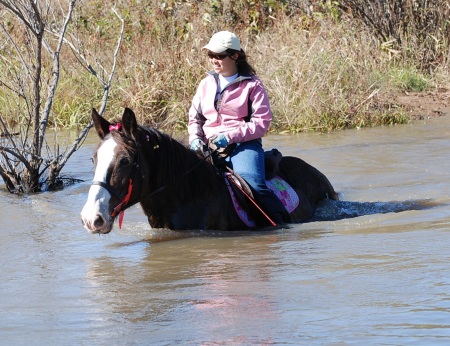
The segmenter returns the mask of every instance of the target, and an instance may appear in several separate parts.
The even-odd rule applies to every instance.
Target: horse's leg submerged
[[[315,212],[318,203],[322,200],[327,198],[337,200],[338,196],[333,187],[325,175],[315,168],[299,158],[287,156],[282,158],[279,164],[279,175],[284,179],[292,186],[299,196],[300,202],[298,207],[291,213],[292,222],[301,222],[313,216]]]

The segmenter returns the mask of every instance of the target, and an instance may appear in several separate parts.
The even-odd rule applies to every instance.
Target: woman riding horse
[[[248,183],[253,190],[256,201],[275,223],[279,225],[291,220],[284,206],[271,190],[266,185],[264,173],[264,152],[261,139],[268,131],[272,118],[272,113],[270,107],[267,93],[260,79],[256,76],[254,68],[248,63],[246,55],[237,36],[229,31],[220,31],[213,35],[208,44],[202,48],[207,54],[214,70],[201,81],[193,100],[189,113],[188,129],[190,145],[193,150],[199,150],[208,142],[218,149],[233,145],[233,150],[229,150],[227,160],[232,169]]]
[[[212,164],[177,140],[156,130],[138,125],[133,111],[126,108],[119,123],[110,123],[93,110],[92,115],[94,126],[101,141],[93,158],[95,166],[94,180],[89,190],[88,198],[81,212],[82,223],[89,232],[105,234],[112,230],[114,221],[118,216],[120,226],[124,210],[137,203],[141,204],[151,227],[178,230],[243,230],[249,228],[236,213],[227,186]],[[327,178],[319,171],[299,158],[291,157],[282,157],[278,165],[277,175],[289,183],[298,195],[300,203],[290,214],[292,222],[300,222],[313,216],[318,203],[325,198],[337,199],[337,195]],[[265,225],[257,224],[256,229]]]

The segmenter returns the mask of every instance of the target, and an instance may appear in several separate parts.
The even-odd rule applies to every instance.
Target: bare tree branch
[[[125,27],[125,23],[123,19],[113,7],[112,10],[113,12],[120,21],[121,23],[121,28],[119,33],[117,42],[113,57],[113,65],[109,74],[108,80],[105,84],[99,76],[91,71],[92,74],[97,77],[104,87],[104,90],[101,107],[100,106],[99,114],[103,113],[106,107],[107,102],[109,95],[110,88],[116,71],[119,52],[122,44]],[[90,129],[93,125],[92,120],[89,125],[81,132],[71,147],[60,161],[60,165],[64,165],[75,151],[77,151],[84,141]],[[87,59],[86,61],[84,57],[82,59],[87,63]],[[74,47],[72,43],[70,47]],[[92,68],[90,64],[88,66]],[[70,43],[66,41],[68,44]]]
[[[13,46],[16,52],[20,58],[22,65],[22,66],[26,67],[26,69],[27,73],[30,78],[31,81],[32,79],[31,70],[27,63],[26,62],[25,58],[24,58],[21,50],[18,46],[15,41],[11,36],[4,26],[3,23],[0,23],[0,27],[6,36]],[[0,0],[0,4],[1,4],[1,0]]]
[[[42,145],[48,121],[55,94],[59,79],[60,71],[60,54],[63,44],[64,40],[64,36],[67,30],[68,25],[71,19],[75,4],[76,0],[71,0],[69,5],[69,9],[64,21],[62,28],[59,32],[59,39],[55,51],[51,52],[53,56],[53,66],[52,70],[53,80],[51,83],[47,98],[46,103],[44,107],[42,117],[40,123],[40,135],[39,142]]]
[[[23,13],[19,8],[20,5],[24,5],[18,0],[14,0],[10,1],[6,0],[0,0],[0,5],[3,5],[9,10],[17,16],[28,28],[28,29],[36,35],[38,34],[35,30],[36,28],[24,17],[26,17]]]
[[[80,54],[80,50],[76,48],[73,43],[65,39],[64,40],[72,49],[74,51],[79,53],[79,57],[86,64],[85,66],[99,81],[103,86],[103,94],[102,103],[100,107],[99,113],[102,114],[106,107],[112,82],[116,71],[118,58],[123,39],[123,35],[125,30],[125,21],[113,7],[112,10],[121,23],[119,35],[113,57],[113,63],[111,70],[108,74],[108,78],[106,82],[96,72],[86,58],[84,54]],[[84,142],[93,124],[92,120],[80,133],[69,149],[65,153],[58,163],[58,164],[55,163],[50,166],[49,180],[51,180],[55,174],[59,174],[60,171],[70,158],[81,146]]]
[[[0,146],[0,152],[5,152],[13,156],[19,160],[27,169],[31,170],[32,167],[31,166],[26,158],[15,150],[8,147]]]
[[[2,70],[3,74],[0,78],[0,87],[7,97],[12,96],[8,102],[12,103],[18,116],[18,123],[14,125],[20,128],[18,137],[11,136],[13,129],[0,118],[0,133],[4,133],[6,137],[0,137],[0,174],[10,192],[38,192],[44,184],[57,186],[60,172],[74,152],[78,150],[86,138],[93,123],[88,124],[79,134],[74,142],[61,151],[55,130],[52,150],[48,142],[47,130],[61,73],[62,50],[65,44],[70,47],[83,68],[96,77],[103,89],[100,114],[104,112],[117,66],[118,57],[123,38],[125,24],[123,19],[113,7],[112,11],[121,23],[117,44],[114,51],[112,65],[108,69],[88,50],[84,49],[82,41],[68,32],[77,0],[41,0],[0,0],[2,15],[8,13],[7,19],[14,23],[11,27],[0,19],[0,34],[7,39],[2,48],[2,54],[0,61],[7,61]],[[48,173],[46,179],[42,181],[44,173]],[[47,159],[41,155],[45,152]]]

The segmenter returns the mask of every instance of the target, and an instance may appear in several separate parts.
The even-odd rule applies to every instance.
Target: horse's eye
[[[120,159],[120,166],[124,166],[129,165],[130,161],[127,157],[124,157]]]

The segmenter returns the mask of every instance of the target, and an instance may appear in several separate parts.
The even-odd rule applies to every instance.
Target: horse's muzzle
[[[95,215],[92,219],[88,219],[82,216],[84,215],[82,213],[81,218],[82,220],[82,224],[87,231],[93,234],[105,234],[110,233],[113,227],[113,219],[111,220],[105,220],[102,215],[98,214]]]

